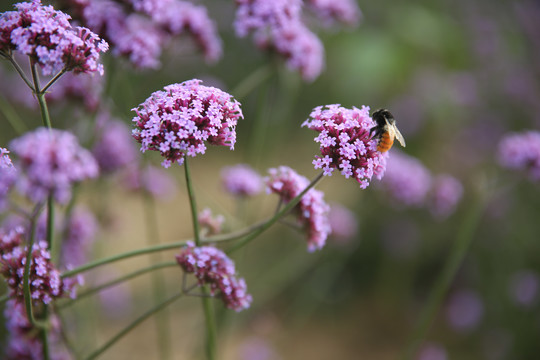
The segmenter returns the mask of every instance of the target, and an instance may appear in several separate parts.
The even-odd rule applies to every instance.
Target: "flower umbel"
[[[498,158],[501,165],[509,169],[524,170],[528,173],[530,179],[536,181],[540,180],[540,132],[536,131],[527,131],[527,132],[511,134],[503,138],[499,144],[498,151]]]
[[[294,209],[298,222],[307,233],[308,237],[308,251],[312,251],[320,249],[324,246],[327,238],[331,231],[328,215],[330,210],[329,206],[324,200],[324,193],[318,190],[310,189],[302,198],[300,202]],[[285,166],[280,166],[282,167],[269,169],[270,176],[265,179],[268,192],[272,192],[277,194],[281,197],[281,201],[286,204],[301,193],[310,183],[308,179],[298,174],[290,168]]]
[[[197,247],[190,241],[185,248],[176,257],[179,264],[186,273],[194,273],[198,281],[199,285],[209,285],[211,294],[216,295],[222,299],[226,307],[236,311],[240,311],[248,308],[252,300],[251,295],[247,294],[247,287],[244,279],[236,277],[235,265],[231,259],[221,250],[211,246]]]
[[[320,144],[321,156],[317,156],[313,163],[316,169],[322,168],[328,177],[336,168],[347,178],[351,177],[360,183],[360,187],[364,189],[368,186],[373,176],[379,179],[383,177],[385,171],[387,155],[377,151],[377,141],[371,138],[369,132],[375,124],[369,115],[369,108],[364,106],[360,109],[355,107],[348,109],[336,104],[324,106],[315,107],[308,119],[301,125],[321,133],[314,140]]]
[[[154,92],[150,97],[137,108],[131,109],[138,114],[133,119],[135,126],[133,136],[141,145],[141,151],[153,150],[158,151],[166,159],[161,163],[165,167],[169,167],[173,161],[182,164],[186,154],[193,157],[197,154],[204,154],[206,150],[205,142],[214,145],[220,145],[230,147],[233,151],[236,140],[236,127],[238,119],[243,117],[240,105],[231,95],[216,88],[201,85],[201,81],[195,79],[178,84],[173,84],[165,87],[163,91]]]
[[[31,57],[42,68],[43,74],[50,75],[63,69],[77,73],[98,72],[103,75],[103,66],[98,64],[99,54],[108,50],[108,44],[87,28],[79,27],[73,28],[69,22],[70,16],[60,11],[54,10],[52,6],[43,6],[40,0],[34,0],[30,2],[23,2],[15,5],[17,11],[4,12],[0,16],[0,52],[6,52],[16,50]]]
[[[75,136],[68,132],[54,129],[39,128],[12,141],[11,148],[18,158],[17,167],[21,175],[17,184],[20,191],[34,201],[39,202],[45,200],[49,194],[53,195],[58,202],[63,203],[67,202],[71,195],[71,187],[74,183],[98,176],[98,166],[91,153],[80,146]]]

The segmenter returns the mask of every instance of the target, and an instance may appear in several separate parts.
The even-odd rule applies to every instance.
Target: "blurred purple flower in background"
[[[67,296],[75,297],[75,287],[80,279],[76,278],[61,278],[60,273],[54,266],[50,259],[50,255],[46,241],[39,240],[32,246],[32,251],[30,269],[30,293],[33,301],[40,301],[48,304],[55,298]],[[23,276],[28,248],[25,244],[25,230],[20,227],[5,233],[0,228],[0,272],[4,277],[9,288],[10,297],[23,301],[24,297],[23,288]]]
[[[52,6],[43,6],[40,0],[34,0],[30,2],[23,2],[15,5],[17,10],[5,12],[0,15],[0,52],[7,52],[11,50],[16,50],[31,57],[42,69],[44,75],[50,75],[65,69],[77,73],[98,72],[103,75],[103,66],[98,63],[99,53],[107,51],[109,45],[88,29],[81,27],[73,28],[69,22],[70,16],[60,11],[55,11]]]
[[[463,186],[458,180],[447,174],[434,177],[431,190],[429,196],[429,201],[428,206],[433,216],[440,219],[444,219],[453,213],[463,194]]]
[[[325,244],[326,240],[329,235],[331,230],[328,215],[330,208],[328,204],[324,201],[324,192],[312,188],[304,195],[299,203],[295,206],[294,211],[299,224],[307,233],[308,239],[308,250],[310,252],[321,249]],[[269,176],[264,179],[266,184],[268,193],[274,193],[280,196],[280,201],[286,204],[301,193],[310,183],[308,179],[298,174],[291,168],[284,166],[277,168],[268,169]]]
[[[356,214],[343,205],[337,204],[331,204],[328,216],[329,222],[331,230],[330,237],[338,243],[345,244],[352,240],[358,233],[359,226]]]
[[[536,131],[527,131],[520,133],[514,133],[507,135],[499,142],[498,151],[498,158],[499,164],[505,168],[526,171],[530,179],[536,181],[540,180],[540,132]]]
[[[161,168],[150,165],[141,167],[133,166],[128,167],[123,174],[122,181],[126,188],[133,191],[146,191],[156,198],[169,198],[173,196],[176,191],[176,184],[173,178],[166,171]]]
[[[341,22],[350,26],[357,26],[359,23],[362,15],[355,0],[307,0],[306,3],[307,7],[314,12],[324,25],[332,25],[336,22]]]
[[[219,234],[222,229],[222,225],[226,219],[221,215],[217,215],[213,217],[212,212],[209,208],[204,208],[198,215],[198,221],[204,232],[205,230],[205,235],[212,235]]]
[[[66,223],[64,231],[65,237],[62,242],[61,263],[65,267],[69,268],[79,266],[85,263],[89,257],[91,248],[98,230],[98,223],[93,213],[81,206],[75,209]]]
[[[93,147],[92,152],[99,165],[101,172],[106,173],[110,173],[124,168],[128,165],[133,164],[138,159],[138,153],[132,137],[130,127],[119,120],[112,119],[108,113],[102,113],[98,116],[97,125],[97,140]]]
[[[65,203],[71,198],[71,186],[75,183],[90,178],[95,178],[98,174],[98,166],[91,153],[80,146],[75,136],[69,132],[55,129],[39,128],[11,141],[10,147],[18,159],[16,163],[19,173],[17,184],[18,190],[35,202],[45,201],[50,193],[60,203]]]
[[[14,184],[17,177],[17,170],[13,165],[11,160],[9,156],[9,152],[7,149],[0,147],[0,213],[6,209],[7,203],[7,197],[11,189]]]
[[[516,305],[524,307],[531,307],[537,304],[538,295],[540,288],[540,282],[538,274],[532,271],[524,271],[526,270],[515,273],[512,277],[509,286],[509,292],[511,299]]]
[[[387,155],[376,151],[377,141],[371,138],[369,131],[375,124],[369,115],[369,108],[364,106],[360,109],[355,107],[349,109],[336,105],[319,106],[314,109],[306,121],[302,125],[321,133],[314,140],[320,144],[321,156],[317,156],[313,163],[316,169],[323,169],[325,175],[330,176],[336,168],[347,178],[353,177],[363,189],[367,188],[373,176],[380,180],[385,172]]]
[[[474,291],[470,290],[459,290],[451,294],[447,302],[445,311],[446,319],[450,327],[456,331],[461,332],[469,332],[477,328],[484,314],[484,307],[483,302],[479,295]]]
[[[263,338],[254,336],[251,336],[246,339],[239,345],[238,356],[238,360],[276,360],[281,359],[276,352],[272,347],[270,343]]]
[[[78,100],[82,102],[87,110],[92,112],[97,110],[100,104],[103,87],[103,79],[104,78],[85,74],[67,73],[62,76],[49,90],[46,95],[46,99],[50,103],[73,100]],[[35,99],[32,104],[36,104]]]
[[[221,172],[221,178],[224,189],[229,193],[235,196],[244,197],[256,195],[261,192],[263,185],[262,177],[256,171],[246,164],[239,164],[232,166],[223,168]]]
[[[186,155],[194,157],[198,154],[204,154],[206,150],[205,141],[212,145],[218,145],[230,147],[233,151],[236,140],[236,127],[238,119],[243,118],[239,103],[233,99],[231,95],[216,88],[201,85],[201,81],[196,79],[177,84],[173,84],[165,87],[163,91],[156,91],[144,102],[137,108],[131,109],[138,114],[132,119],[135,126],[133,136],[141,145],[141,152],[149,150],[159,151],[165,159],[161,165],[167,168],[174,162],[182,164]]]
[[[194,273],[200,286],[209,285],[211,294],[216,295],[223,300],[226,307],[236,311],[240,311],[248,308],[251,304],[252,298],[247,292],[247,286],[243,278],[237,278],[234,262],[222,251],[212,246],[206,246],[196,247],[192,242],[188,242],[187,246],[176,256],[178,263],[186,273]]]
[[[381,183],[382,183],[396,203],[408,206],[420,206],[424,205],[432,181],[430,172],[419,160],[411,156],[398,152],[393,152],[392,156],[388,159],[385,175]]]
[[[447,360],[448,356],[446,351],[444,347],[438,344],[434,343],[425,343],[420,349],[415,359],[418,360]]]

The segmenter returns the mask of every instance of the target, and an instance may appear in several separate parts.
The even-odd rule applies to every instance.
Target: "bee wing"
[[[393,128],[395,135],[396,139],[398,140],[401,145],[401,146],[406,147],[406,144],[404,139],[402,135],[399,130],[398,130],[396,126],[393,126]]]

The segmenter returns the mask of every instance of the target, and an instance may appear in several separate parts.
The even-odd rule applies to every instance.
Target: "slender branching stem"
[[[33,215],[30,221],[30,227],[28,237],[26,258],[25,259],[25,264],[23,276],[23,288],[26,314],[29,321],[32,325],[36,326],[37,323],[33,313],[32,299],[30,287],[30,280],[29,282],[31,264],[33,261],[32,256],[33,250],[33,246],[35,241],[36,225],[37,219],[41,210],[42,204],[38,204],[34,210]]]
[[[64,68],[55,75],[41,90],[41,93],[45,94],[48,89],[63,75],[68,71],[66,70],[68,69]]]
[[[29,88],[35,93],[35,88],[31,81],[28,78],[20,66],[13,57],[14,56],[9,55],[5,57],[11,62],[11,63],[20,76]]]
[[[47,103],[45,98],[45,94],[41,91],[40,87],[40,83],[39,76],[37,69],[37,65],[31,61],[31,66],[32,76],[34,84],[34,89],[40,108],[43,125],[44,126],[50,129],[52,128],[48,110]]]
[[[227,253],[229,254],[241,248],[254,239],[270,227],[276,222],[290,211],[299,203],[303,196],[321,180],[323,176],[322,171],[318,176],[314,178],[308,186],[298,195],[294,198],[288,203],[278,212],[269,220],[248,235],[230,248],[228,249]]]

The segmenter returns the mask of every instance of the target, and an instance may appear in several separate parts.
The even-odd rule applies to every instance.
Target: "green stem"
[[[409,344],[403,356],[403,359],[412,359],[418,346],[419,346],[425,337],[455,276],[461,265],[473,238],[474,232],[481,216],[483,205],[483,201],[477,199],[475,203],[470,207],[459,229],[450,254],[427,300],[427,304],[424,308],[417,326],[408,343]]]
[[[8,55],[7,58],[12,64],[23,80],[31,90],[35,93],[36,93],[34,86],[33,86],[31,81],[28,78],[22,69],[16,61],[11,55]]]
[[[33,314],[32,301],[29,279],[30,273],[30,269],[32,261],[33,245],[35,241],[35,237],[36,223],[39,212],[38,208],[42,206],[37,205],[30,222],[29,237],[27,247],[27,251],[23,276],[23,284],[24,298],[27,317],[31,324],[35,326],[36,325],[36,321]]]
[[[323,176],[323,171],[318,176],[314,178],[308,186],[298,195],[294,198],[285,206],[270,219],[261,226],[251,233],[227,250],[228,255],[229,254],[241,248],[254,239],[270,227],[281,218],[285,215],[297,205],[305,194],[312,188],[321,180]]]
[[[206,348],[207,358],[210,360],[214,360],[216,352],[216,337],[214,313],[212,307],[211,300],[208,296],[208,290],[204,285],[201,290],[205,296],[202,297],[202,301],[205,319],[206,329]],[[194,239],[196,246],[201,246],[200,232],[197,214],[197,209],[196,200],[189,168],[187,156],[184,159],[184,164],[186,184],[189,198],[194,235]]]
[[[86,297],[97,293],[103,290],[144,274],[156,270],[165,268],[178,266],[178,263],[175,261],[171,261],[153,265],[149,267],[141,269],[120,277],[116,279],[106,282],[93,288],[77,294],[77,297],[57,307],[60,309],[70,306],[75,303],[81,299]]]
[[[48,338],[48,329],[49,328],[45,327],[40,330],[41,334],[42,349],[43,357],[44,360],[49,360],[50,358],[50,352]],[[48,315],[48,309],[47,305],[45,305],[44,312],[44,318],[47,319]]]
[[[96,358],[108,349],[124,336],[145,320],[161,310],[178,299],[184,295],[183,292],[180,292],[159,304],[142,315],[140,316],[113,337],[102,346],[87,357],[86,356],[86,360],[91,360]]]
[[[41,90],[41,93],[45,94],[48,89],[64,74],[68,71],[66,70],[68,69],[64,68],[53,77]]]
[[[268,63],[258,68],[253,72],[242,80],[231,92],[237,100],[243,98],[253,91],[252,90],[269,77],[272,73],[272,65]]]
[[[36,64],[31,61],[31,66],[32,76],[34,84],[34,89],[40,108],[43,125],[51,130],[52,127],[49,115],[47,104],[45,97],[45,94],[41,91],[39,77]]]
[[[170,359],[171,355],[171,344],[170,317],[166,308],[164,311],[156,315],[155,319],[157,342],[158,340],[158,350],[160,359]],[[145,216],[147,232],[147,240],[150,245],[158,245],[160,241],[157,211],[154,198],[148,191],[143,191],[144,202],[143,207],[145,212]],[[160,303],[163,299],[165,294],[165,285],[163,275],[159,272],[152,272],[152,283],[154,302],[156,304]],[[161,253],[154,253],[152,257],[155,262],[163,261]]]
[[[51,193],[48,197],[47,202],[47,221],[46,238],[48,246],[48,248],[51,254],[54,254],[53,248],[54,226],[54,199],[52,194]]]

